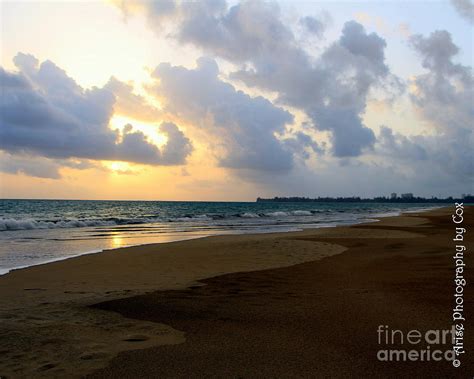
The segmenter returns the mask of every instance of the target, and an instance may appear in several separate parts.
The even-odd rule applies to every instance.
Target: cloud
[[[120,114],[125,115],[137,120],[141,120],[151,122],[156,122],[156,120],[163,116],[160,110],[148,103],[148,101],[142,96],[135,94],[134,91],[133,83],[125,83],[112,76],[104,88],[113,93],[115,97],[114,112],[116,114]]]
[[[411,36],[410,41],[412,47],[423,59],[422,63],[423,67],[429,70],[437,72],[441,74],[446,73],[450,74],[457,70],[457,66],[453,64],[452,59],[458,54],[459,49],[453,42],[450,33],[444,30],[438,30],[431,33],[429,37],[426,38],[419,34]]]
[[[366,149],[370,149],[375,141],[374,132],[363,124],[361,116],[365,110],[367,97],[371,88],[382,84],[389,76],[389,71],[384,61],[385,41],[374,33],[368,34],[360,24],[352,21],[345,24],[340,39],[329,46],[315,62],[302,49],[290,50],[280,58],[275,56],[268,56],[264,64],[254,64],[254,68],[241,70],[233,74],[233,78],[242,80],[248,85],[275,91],[279,94],[279,102],[303,109],[312,120],[316,129],[331,132],[333,154],[338,157],[346,157],[359,156]]]
[[[310,16],[307,16],[300,18],[300,23],[304,28],[306,31],[319,37],[321,37],[324,30],[324,25],[321,21],[314,17]]]
[[[119,4],[126,15],[141,12],[145,13],[150,28],[159,34],[163,33],[164,27],[169,26],[169,35],[181,42],[195,45],[224,58],[241,61],[265,54],[275,49],[281,50],[283,46],[296,43],[292,34],[279,19],[280,8],[275,3],[250,1],[229,8],[225,0],[215,0],[195,2],[179,1],[170,1],[165,11],[161,6],[157,8],[155,2],[141,0],[134,2],[136,6],[131,9]],[[258,24],[254,22],[258,19]]]
[[[420,35],[413,35],[410,39],[411,46],[420,56],[422,65],[425,69],[425,73],[415,76],[412,81],[410,97],[419,117],[432,127],[431,134],[408,137],[393,133],[390,128],[382,127],[376,152],[381,156],[389,156],[395,164],[400,163],[412,168],[418,172],[424,172],[425,177],[431,171],[433,176],[441,169],[444,177],[457,181],[459,185],[472,186],[474,177],[474,156],[472,148],[474,144],[474,138],[472,130],[472,121],[473,117],[472,100],[474,96],[474,83],[471,68],[452,62],[460,50],[453,42],[450,34],[446,31],[435,31],[427,37]]]
[[[59,179],[61,176],[59,170],[61,166],[52,160],[44,158],[34,158],[30,156],[15,156],[10,154],[0,153],[0,171],[9,174],[23,174],[28,176],[51,179]]]
[[[313,35],[320,39],[323,35],[327,27],[333,23],[332,18],[328,12],[322,12],[317,16],[304,16],[299,19],[299,23],[308,34]]]
[[[103,169],[103,167],[87,160],[76,160],[72,159],[62,160],[50,159],[42,157],[27,155],[26,154],[14,155],[0,151],[0,172],[11,174],[23,174],[28,176],[51,179],[60,179],[62,176],[59,170],[63,167],[67,167],[78,170],[83,170],[92,168],[97,169]]]
[[[397,35],[401,33],[420,56],[425,72],[411,79],[409,99],[420,118],[433,127],[428,135],[404,136],[387,127],[382,127],[378,136],[364,123],[367,101],[376,95],[378,100],[397,101],[405,89],[405,82],[391,73],[385,59],[386,41],[378,34],[369,32],[357,21],[346,22],[338,39],[329,44],[316,45],[321,41],[312,42],[311,46],[295,36],[292,28],[296,28],[305,37],[312,34],[319,38],[325,27],[322,18],[303,15],[294,26],[285,19],[276,3],[252,1],[230,5],[222,1],[195,2],[174,1],[164,9],[155,9],[148,1],[136,1],[137,7],[127,14],[145,13],[150,28],[183,44],[190,44],[209,56],[226,59],[233,71],[227,78],[234,82],[238,81],[255,90],[274,94],[273,106],[303,111],[315,133],[305,127],[305,133],[289,132],[287,122],[273,127],[268,142],[276,136],[279,156],[287,156],[277,165],[294,169],[276,176],[264,171],[251,171],[255,165],[241,164],[242,172],[251,182],[264,184],[270,188],[284,188],[290,183],[308,183],[306,194],[313,188],[333,188],[353,180],[360,185],[359,175],[367,187],[390,190],[401,187],[398,183],[408,183],[414,187],[405,191],[427,188],[434,185],[452,190],[453,177],[460,174],[459,185],[466,186],[472,182],[472,78],[471,69],[454,62],[459,49],[446,31],[438,31],[427,37],[412,34],[406,25],[400,25]],[[228,149],[220,157],[220,164],[230,166],[227,160],[239,161],[234,154],[258,145],[246,142],[237,131],[240,119],[232,114],[221,123],[215,108],[227,106],[227,97],[217,90],[210,95],[205,81],[194,80],[203,90],[190,93],[188,78],[184,79],[183,68],[173,68],[182,81],[175,81],[172,88],[187,87],[183,92],[189,106],[186,110],[175,109],[174,113],[190,114],[200,108],[199,121],[208,128],[225,137],[223,144]],[[383,33],[393,32],[382,19],[368,20]],[[328,134],[331,144],[327,150],[324,143],[317,144],[312,136],[322,134]],[[467,15],[471,12],[471,1],[454,1]],[[297,157],[307,164],[308,171],[298,176],[304,165],[294,165]],[[218,70],[210,65],[208,78],[217,78]],[[309,161],[309,152],[319,154],[318,162]],[[177,95],[173,95],[179,109],[185,102]],[[337,160],[322,154],[330,150]],[[302,178],[314,174],[314,180]],[[222,97],[222,104],[212,99]],[[160,96],[167,97],[167,91],[163,90]],[[353,159],[363,155],[365,161]],[[262,141],[260,148],[266,151]]]
[[[0,101],[0,149],[13,154],[27,154],[56,159],[81,158],[96,160],[114,160],[155,165],[165,165],[182,164],[191,150],[191,143],[176,126],[172,127],[167,124],[162,124],[160,131],[168,136],[168,143],[161,149],[151,143],[141,131],[133,131],[132,127],[126,127],[122,133],[109,129],[109,123],[117,100],[112,90],[117,90],[119,102],[124,103],[124,94],[128,92],[128,87],[124,87],[112,80],[103,88],[84,89],[51,61],[46,61],[40,64],[36,58],[30,55],[19,53],[13,61],[20,72],[9,72],[0,67],[0,85],[2,93]],[[128,93],[127,102],[131,99],[138,103],[137,98]]]
[[[338,157],[355,157],[372,148],[375,142],[375,134],[362,121],[368,95],[371,89],[389,87],[389,82],[396,83],[385,62],[386,41],[374,33],[367,33],[362,25],[354,21],[345,23],[340,39],[329,46],[317,58],[310,56],[298,42],[290,26],[283,21],[279,6],[275,3],[255,1],[243,2],[229,7],[224,0],[198,2],[185,2],[177,1],[165,11],[155,9],[152,2],[137,1],[138,6],[129,15],[135,12],[144,12],[151,28],[157,33],[163,33],[163,29],[168,27],[168,35],[185,44],[191,44],[201,49],[207,54],[225,59],[242,67],[229,77],[233,80],[240,80],[248,86],[276,92],[280,103],[301,109],[311,118],[316,129],[329,132],[332,140],[332,153]],[[322,33],[325,21],[309,16],[300,19],[300,23],[308,30],[318,34]]]
[[[287,147],[292,150],[295,156],[298,156],[304,160],[311,159],[310,151],[318,154],[324,154],[324,148],[314,141],[314,139],[308,134],[304,132],[300,131],[294,131],[290,137],[284,139],[284,142]]]
[[[389,127],[382,127],[376,148],[378,156],[390,157],[393,166],[397,166],[399,170],[410,171],[410,181],[416,183],[422,178],[426,181],[436,182],[440,185],[445,181],[451,182],[461,188],[471,188],[474,183],[474,156],[471,149],[473,141],[472,134],[462,136],[454,134],[427,135],[405,136],[393,132]],[[464,136],[465,140],[459,139]]]
[[[147,14],[148,23],[161,31],[161,26],[164,21],[178,12],[178,8],[177,3],[173,0],[148,1],[140,0],[112,0],[111,2],[121,9],[126,20],[131,15],[137,13],[142,12]]]
[[[440,133],[471,133],[473,116],[472,103],[474,96],[472,68],[454,63],[453,60],[458,53],[459,49],[453,42],[450,34],[446,31],[435,31],[428,37],[417,35],[412,36],[410,40],[412,48],[422,57],[422,65],[426,69],[426,73],[416,76],[412,82],[411,98],[420,115],[434,126]]]
[[[455,178],[460,188],[468,188],[473,186],[474,159],[472,148],[474,141],[472,130],[472,113],[473,84],[471,68],[453,62],[459,50],[453,43],[450,34],[445,31],[437,31],[426,37],[418,35],[410,37],[411,45],[419,54],[426,72],[413,78],[414,91],[409,95],[421,118],[433,125],[432,135],[403,136],[384,126],[376,139],[371,130],[366,136],[376,149],[367,156],[377,161],[379,166],[377,170],[362,161],[357,169],[353,160],[344,161],[356,172],[366,172],[372,187],[383,188],[378,183],[381,176],[379,170],[389,170],[398,180],[402,178],[419,190],[428,185],[433,186],[437,181],[440,188]],[[294,105],[301,105],[319,128],[324,130],[325,125],[332,125],[330,130],[333,134],[333,148],[339,157],[354,148],[353,141],[360,141],[363,129],[350,127],[362,125],[360,115],[365,108],[365,98],[369,86],[385,81],[390,76],[383,57],[383,41],[378,36],[365,34],[359,25],[352,23],[344,27],[342,37],[326,50],[310,71],[305,71],[306,88],[303,78],[300,82],[285,82],[283,71],[266,77],[257,75],[253,72],[245,79],[248,84],[250,79],[257,81],[255,85],[261,87],[268,83],[265,88],[274,90],[282,88],[291,89],[280,93],[280,101]],[[367,72],[361,67],[348,86],[346,76],[341,84],[338,76],[345,64],[358,70],[357,56],[362,56]],[[314,174],[329,183],[334,181],[329,176],[329,172],[319,169]],[[326,72],[316,81],[312,82],[310,73]],[[336,78],[334,82],[324,83],[323,77]],[[270,188],[274,180],[268,177],[266,183]],[[321,99],[317,86],[325,90]],[[333,102],[343,98],[347,103],[342,101],[329,106]],[[378,176],[371,177],[371,172],[379,172]],[[321,66],[331,67],[321,72]],[[445,186],[453,191],[454,186]],[[263,176],[258,181],[265,181]],[[335,59],[339,56],[346,59]]]
[[[177,165],[184,164],[186,156],[190,154],[192,150],[192,145],[189,139],[179,130],[175,124],[171,123],[161,123],[159,131],[166,136],[168,140],[161,150],[147,141],[142,132],[133,130],[132,124],[127,124],[122,135],[121,142],[116,145],[116,155],[121,157],[121,160],[129,162],[138,162],[152,165],[156,164],[165,165]]]
[[[168,139],[168,141],[162,149],[161,153],[162,155],[162,161],[169,165],[176,165],[185,163],[185,157],[189,155],[192,151],[192,145],[190,141],[178,128],[175,124],[169,122],[167,123],[162,123],[160,127],[160,131],[166,135]]]
[[[395,134],[391,128],[382,125],[380,131],[380,137],[377,139],[382,150],[380,153],[384,156],[390,156],[395,159],[413,163],[415,161],[425,160],[429,158],[426,150],[423,146],[422,136],[409,138],[400,134]]]
[[[459,14],[462,17],[472,24],[474,24],[474,3],[470,0],[451,0],[451,2],[456,10]]]
[[[233,86],[219,79],[218,74],[219,70],[215,60],[207,58],[199,58],[196,69],[189,69],[164,63],[159,65],[153,73],[158,82],[153,89],[154,93],[165,101],[164,110],[189,121],[213,137],[209,141],[215,141],[217,158],[221,166],[231,168],[277,171],[290,169],[293,164],[293,152],[283,139],[276,137],[285,132],[286,125],[293,121],[293,116],[288,112],[275,106],[269,101],[261,97],[251,97],[241,91],[236,90]]]
[[[472,122],[473,117],[472,100],[474,98],[472,68],[453,62],[460,49],[453,42],[450,34],[446,31],[435,31],[428,36],[414,35],[409,38],[411,47],[419,54],[425,72],[413,78],[411,88],[410,98],[420,118],[432,127],[431,133],[424,135],[404,136],[385,126],[381,127],[375,154],[382,157],[389,157],[394,165],[410,170],[423,179],[425,184],[440,186],[444,182],[456,183],[461,188],[472,188],[474,181],[474,164]],[[412,178],[412,182],[420,182],[420,177]]]

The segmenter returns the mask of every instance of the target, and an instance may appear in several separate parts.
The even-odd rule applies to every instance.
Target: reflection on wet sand
[[[123,246],[123,240],[121,236],[119,235],[113,235],[111,239],[110,240],[110,247],[111,249],[115,249]]]

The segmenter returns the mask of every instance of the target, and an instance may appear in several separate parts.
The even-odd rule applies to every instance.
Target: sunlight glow
[[[123,172],[128,171],[130,170],[130,166],[128,163],[124,162],[115,161],[113,162],[104,163],[109,169],[115,172]]]
[[[116,234],[114,235],[113,235],[110,241],[110,249],[114,249],[122,247],[124,243],[122,238],[120,235]]]
[[[161,147],[167,143],[167,137],[159,132],[159,126],[161,122],[153,123],[153,124],[135,120],[121,115],[114,115],[110,121],[110,128],[122,131],[127,124],[131,124],[134,130],[143,132],[148,139],[157,146]]]

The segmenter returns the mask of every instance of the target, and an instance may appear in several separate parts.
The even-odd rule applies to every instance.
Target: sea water
[[[21,268],[67,258],[83,254],[127,246],[175,241],[221,234],[232,234],[295,231],[304,229],[347,225],[373,220],[383,216],[396,215],[401,212],[422,210],[436,207],[432,204],[343,203],[296,202],[292,203],[218,202],[116,201],[53,200],[0,200],[0,274],[4,274],[15,268]]]

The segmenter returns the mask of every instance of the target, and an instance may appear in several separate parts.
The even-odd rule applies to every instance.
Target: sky
[[[275,2],[210,0],[201,2],[125,0],[93,1],[63,1],[0,1],[1,32],[0,37],[0,198],[23,198],[236,201],[252,201],[258,196],[376,196],[410,192],[422,196],[456,196],[473,192],[473,37],[474,7],[472,0],[420,1],[281,1]]]

